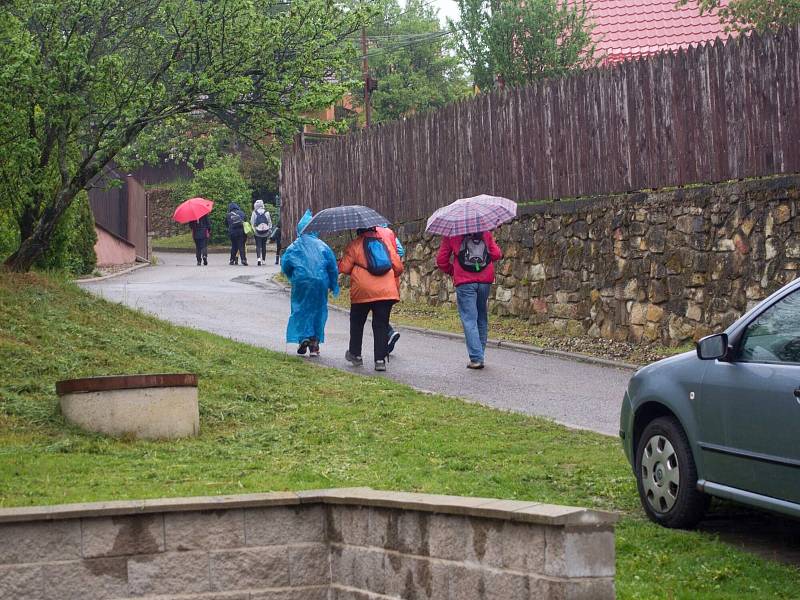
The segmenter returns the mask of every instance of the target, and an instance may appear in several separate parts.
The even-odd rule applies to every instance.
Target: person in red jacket
[[[452,276],[456,289],[458,310],[461,319],[470,362],[466,366],[471,369],[483,369],[485,350],[488,337],[488,301],[491,285],[494,281],[494,262],[502,259],[502,252],[489,231],[461,236],[443,237],[436,259],[437,267],[442,271]]]

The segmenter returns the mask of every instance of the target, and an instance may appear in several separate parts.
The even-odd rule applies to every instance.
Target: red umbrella
[[[214,205],[213,201],[198,197],[186,200],[175,209],[173,216],[174,220],[180,223],[187,223],[195,221],[208,214],[212,211]]]

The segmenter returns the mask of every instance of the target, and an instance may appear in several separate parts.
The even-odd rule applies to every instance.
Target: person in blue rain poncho
[[[332,291],[335,297],[339,293],[337,260],[335,255],[329,246],[317,237],[317,233],[301,233],[312,217],[311,211],[307,209],[297,226],[297,238],[285,251],[281,260],[281,267],[291,284],[291,313],[287,326],[286,338],[287,342],[299,343],[297,353],[304,356],[308,350],[311,356],[319,356],[319,344],[324,342],[324,331],[328,313],[328,290]]]

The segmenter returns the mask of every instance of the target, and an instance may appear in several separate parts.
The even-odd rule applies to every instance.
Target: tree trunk
[[[46,208],[31,234],[23,238],[19,248],[7,258],[4,264],[5,268],[14,272],[28,272],[35,262],[47,249],[54,230],[62,216],[77,194],[80,188],[68,187],[59,191],[53,204]]]

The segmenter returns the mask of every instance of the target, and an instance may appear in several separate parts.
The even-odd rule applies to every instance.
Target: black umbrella
[[[324,209],[315,215],[311,221],[307,224],[302,233],[316,232],[322,234],[354,229],[364,229],[388,224],[388,220],[373,209],[359,205],[349,205]]]

